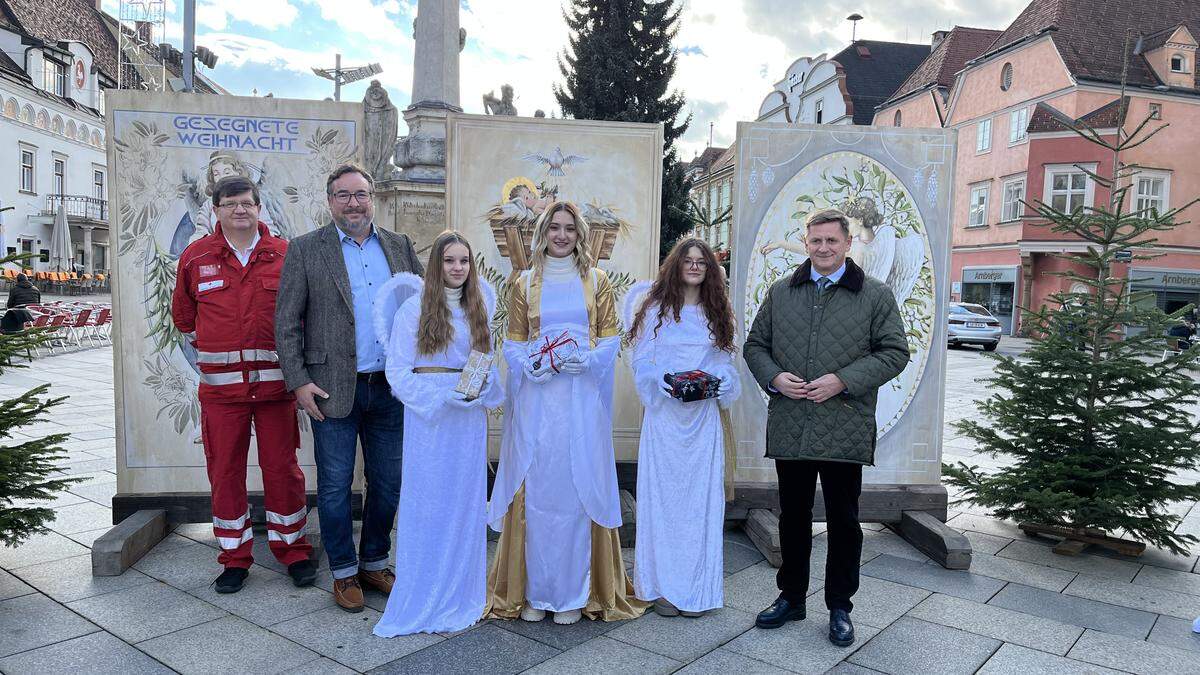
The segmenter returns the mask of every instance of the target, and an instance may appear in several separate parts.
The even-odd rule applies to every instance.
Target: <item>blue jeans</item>
[[[334,579],[353,577],[361,567],[364,571],[378,571],[387,567],[400,490],[403,430],[403,406],[392,394],[381,372],[372,383],[357,381],[354,403],[351,412],[344,418],[326,417],[324,421],[312,420],[317,472],[317,501],[322,541]],[[362,440],[366,485],[359,550],[357,556],[352,538],[351,491],[358,440]]]

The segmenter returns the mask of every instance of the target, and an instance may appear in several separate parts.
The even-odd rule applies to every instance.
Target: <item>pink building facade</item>
[[[1084,241],[1054,233],[1025,204],[1043,202],[1065,209],[1107,206],[1111,196],[1082,170],[1110,176],[1113,170],[1111,153],[1078,137],[1067,125],[1082,120],[1109,140],[1116,138],[1121,109],[1120,89],[1125,27],[1133,27],[1129,50],[1141,35],[1142,53],[1130,56],[1124,132],[1131,133],[1146,116],[1154,115],[1153,125],[1169,124],[1149,142],[1122,155],[1122,163],[1144,167],[1133,179],[1124,212],[1151,207],[1163,211],[1182,207],[1200,194],[1200,92],[1197,88],[1195,35],[1200,35],[1200,3],[1181,4],[1163,0],[1107,0],[1085,3],[1074,0],[1035,0],[986,50],[966,61],[955,77],[948,96],[911,92],[895,97],[877,110],[875,123],[923,126],[934,117],[959,132],[952,225],[952,299],[988,305],[1012,335],[1022,333],[1021,309],[1048,305],[1052,293],[1070,290],[1070,282],[1054,274],[1069,268],[1086,271],[1068,258],[1087,249]],[[1137,290],[1152,291],[1155,303],[1169,312],[1191,302],[1200,305],[1200,222],[1190,222],[1160,235],[1154,262],[1136,262],[1126,271]],[[1191,206],[1179,214],[1177,221],[1200,221],[1200,206]]]

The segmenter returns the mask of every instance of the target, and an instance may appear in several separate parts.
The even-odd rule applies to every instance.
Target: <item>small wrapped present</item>
[[[685,402],[699,401],[704,399],[715,398],[719,395],[720,379],[702,370],[693,370],[684,372],[668,373],[664,374],[663,378],[673,397]]]
[[[494,357],[494,353],[484,353],[472,350],[464,367],[455,391],[461,393],[468,399],[474,399],[479,397],[486,383]]]
[[[548,363],[549,367],[558,373],[562,363],[580,358],[579,348],[576,340],[570,336],[568,331],[564,331],[553,340],[547,336],[543,338],[543,344],[529,354],[530,359],[534,371],[539,371]]]

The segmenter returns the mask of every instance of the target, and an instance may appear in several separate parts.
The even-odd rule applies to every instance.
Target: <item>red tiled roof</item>
[[[737,153],[737,144],[735,143],[721,153],[721,155],[711,165],[709,173],[713,174],[727,167],[734,165]]]
[[[0,6],[9,12],[23,32],[50,43],[69,40],[85,43],[94,53],[96,66],[112,79],[117,79],[118,67],[118,46],[113,35],[103,23],[93,0],[0,0]]]
[[[1128,106],[1129,97],[1122,99],[1116,99],[1084,115],[1076,120],[1044,102],[1037,103],[1027,126],[1028,134],[1066,131],[1086,126],[1095,129],[1111,129],[1118,126],[1122,110]]]
[[[1003,31],[955,26],[943,40],[890,97],[888,102],[933,84],[947,89],[953,85],[955,75],[963,68],[966,63],[984,53]]]
[[[1113,83],[1120,81],[1127,28],[1132,30],[1130,50],[1139,34],[1150,36],[1181,24],[1186,25],[1194,36],[1200,36],[1200,3],[1195,0],[1034,0],[993,43],[988,51],[993,52],[1045,31],[1049,32],[1068,69],[1076,78]],[[1133,86],[1154,86],[1161,83],[1144,58],[1132,57],[1129,62],[1128,83]]]
[[[689,162],[687,169],[706,169],[712,165],[727,149],[723,147],[709,146],[699,155]]]

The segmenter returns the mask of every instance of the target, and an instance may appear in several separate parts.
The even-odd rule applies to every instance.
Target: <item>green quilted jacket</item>
[[[878,388],[901,373],[909,359],[909,348],[895,298],[887,285],[868,276],[849,258],[843,276],[820,294],[811,278],[811,263],[807,261],[790,276],[774,283],[758,312],[743,349],[744,359],[757,382],[769,395],[766,441],[767,458],[841,461],[873,465],[876,442],[875,408]],[[809,382],[828,373],[835,373],[847,387],[844,392],[822,403],[787,398],[769,386],[774,377],[785,370]]]

